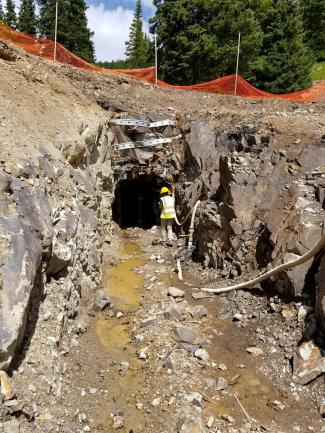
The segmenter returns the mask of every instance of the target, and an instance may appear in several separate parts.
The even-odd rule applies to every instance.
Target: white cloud
[[[124,52],[125,50],[125,42],[128,40],[130,27],[134,15],[134,11],[129,9],[124,9],[120,6],[112,10],[105,9],[103,2],[98,5],[90,5],[87,11],[88,22],[91,30],[95,32],[93,38],[95,46],[97,60],[102,61],[108,60],[107,61],[125,58]],[[144,22],[144,30],[148,32],[149,26],[147,22]],[[147,0],[146,3],[153,3],[149,0]]]
[[[114,9],[106,9],[104,3],[102,2],[97,5],[87,2],[89,7],[87,11],[87,15],[89,27],[94,33],[93,41],[94,42],[97,60],[102,61],[108,60],[107,61],[125,58],[125,43],[128,39],[129,35],[130,26],[132,22],[134,14],[134,10],[133,10],[119,6]],[[154,8],[152,0],[142,0],[142,4],[153,12]],[[149,26],[148,21],[144,20],[144,31],[149,34]],[[21,0],[14,0],[15,2],[17,12],[18,12]]]
[[[153,1],[151,0],[142,0],[142,3],[144,7],[147,7],[153,10],[154,12],[155,8],[153,4]]]

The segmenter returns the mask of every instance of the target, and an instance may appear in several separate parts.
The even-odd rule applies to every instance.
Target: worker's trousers
[[[161,221],[162,233],[162,238],[164,242],[166,242],[168,238],[169,243],[173,241],[173,226],[174,218],[167,219],[163,219],[162,217]]]

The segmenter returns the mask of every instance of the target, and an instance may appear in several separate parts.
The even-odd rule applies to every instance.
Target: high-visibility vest
[[[175,218],[176,214],[175,209],[175,201],[174,197],[167,195],[163,197],[161,197],[162,205],[163,205],[161,215],[161,219],[168,219]]]

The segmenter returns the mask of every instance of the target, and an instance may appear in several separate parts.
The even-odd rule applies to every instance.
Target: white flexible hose
[[[197,209],[200,203],[200,200],[198,200],[195,205],[193,209],[191,220],[190,228],[189,233],[189,240],[188,247],[190,250],[191,246],[192,248],[193,242],[194,226]]]
[[[194,226],[197,209],[200,203],[200,200],[198,200],[195,204],[194,206],[189,212],[183,221],[180,223],[176,214],[175,212],[175,221],[179,226],[183,226],[187,220],[190,215],[192,214],[189,233],[189,238],[188,249],[189,249],[193,246],[193,242]]]
[[[223,293],[229,292],[240,289],[246,288],[253,287],[258,284],[276,274],[282,271],[290,269],[300,265],[306,262],[312,258],[325,248],[325,235],[323,235],[321,239],[314,245],[314,247],[302,256],[297,259],[288,262],[280,265],[270,270],[258,277],[252,280],[227,287],[214,289],[207,288],[203,288],[202,291],[218,294]]]

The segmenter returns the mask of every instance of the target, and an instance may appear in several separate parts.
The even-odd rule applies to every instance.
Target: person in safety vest
[[[167,242],[167,246],[172,246],[173,238],[173,223],[175,219],[176,215],[175,206],[175,200],[170,191],[167,187],[163,187],[160,192],[161,221],[162,233],[163,242]]]

